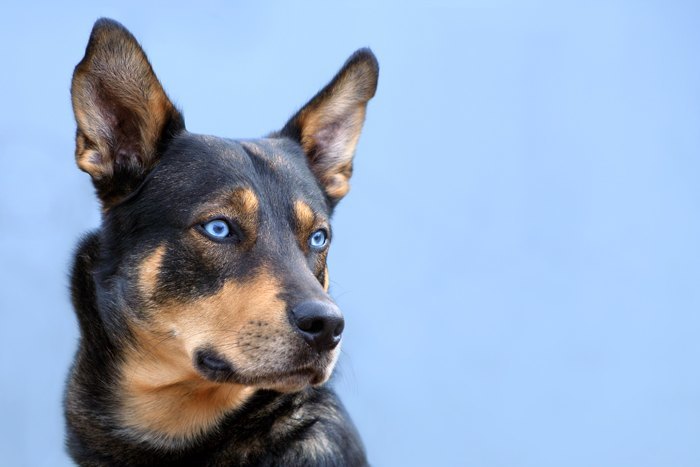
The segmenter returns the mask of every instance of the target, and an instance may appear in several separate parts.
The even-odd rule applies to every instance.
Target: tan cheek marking
[[[192,439],[215,426],[227,412],[239,406],[255,392],[255,388],[231,383],[219,384],[203,379],[193,367],[192,358],[195,350],[202,345],[212,345],[237,364],[247,364],[247,356],[234,346],[236,333],[251,320],[265,321],[272,328],[289,331],[284,302],[278,298],[279,284],[273,275],[263,272],[250,281],[243,283],[227,282],[219,293],[187,304],[175,303],[153,309],[148,324],[131,324],[136,343],[126,354],[122,369],[121,414],[123,423],[136,431],[138,437],[169,446]],[[153,282],[162,253],[157,250],[142,263],[141,277],[142,285],[147,288]]]
[[[201,345],[213,345],[231,360],[242,365],[248,363],[249,356],[233,343],[238,333],[251,321],[266,321],[269,332],[279,331],[281,333],[289,332],[289,324],[287,319],[285,302],[278,297],[281,287],[276,278],[268,273],[262,273],[246,283],[227,282],[219,293],[201,300],[195,307],[186,313],[179,313],[175,325],[184,338],[186,346],[190,352]]]
[[[139,288],[144,297],[149,297],[156,289],[158,276],[165,251],[165,245],[160,245],[144,259],[139,268]]]

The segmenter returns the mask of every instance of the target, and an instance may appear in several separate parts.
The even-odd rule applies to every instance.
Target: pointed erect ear
[[[72,102],[77,123],[76,158],[79,167],[91,175],[99,196],[106,208],[125,197],[138,186],[153,167],[168,140],[184,129],[184,120],[167,96],[155,75],[144,52],[130,32],[117,22],[104,18],[95,22],[84,57],[75,69],[71,88]]]
[[[328,85],[323,89],[292,118],[281,131],[281,135],[289,137],[299,142],[306,153],[310,167],[322,186],[331,203],[335,205],[349,190],[349,182],[352,172],[352,163],[356,145],[363,125],[367,103],[374,95],[377,85],[379,68],[376,58],[369,49],[360,49],[354,53]]]

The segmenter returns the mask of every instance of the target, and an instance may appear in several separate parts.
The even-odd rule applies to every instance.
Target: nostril
[[[323,319],[319,318],[313,319],[303,319],[298,322],[298,326],[302,331],[307,332],[311,334],[317,334],[323,332],[325,327],[325,323]]]
[[[339,337],[342,333],[344,329],[344,320],[341,319],[339,323],[338,323],[333,331],[333,337]]]

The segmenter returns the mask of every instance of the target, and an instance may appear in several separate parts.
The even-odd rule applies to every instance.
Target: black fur
[[[158,319],[158,309],[175,303],[182,307],[221,293],[227,283],[244,284],[265,269],[279,287],[276,297],[286,306],[288,316],[296,304],[308,299],[329,300],[322,287],[326,280],[325,253],[307,251],[295,232],[299,229],[294,201],[302,200],[317,219],[328,219],[346,188],[354,146],[348,149],[349,159],[331,153],[320,136],[310,151],[307,139],[319,130],[326,139],[344,131],[359,131],[353,112],[362,112],[376,85],[377,62],[366,48],[353,55],[339,75],[285,126],[285,130],[259,140],[237,141],[191,134],[185,130],[182,115],[170,104],[135,39],[119,23],[103,19],[96,23],[85,56],[74,75],[73,100],[78,126],[76,154],[80,167],[91,175],[104,210],[101,228],[83,238],[77,249],[72,274],[72,297],[82,335],[65,394],[68,451],[79,465],[282,465],[361,466],[367,463],[360,438],[336,395],[315,376],[305,387],[283,392],[267,389],[279,366],[326,368],[332,357],[315,352],[295,334],[257,335],[259,339],[285,340],[288,361],[279,364],[262,355],[261,365],[272,368],[257,374],[232,362],[225,378],[211,376],[196,366],[197,355],[217,349],[202,347],[189,363],[203,380],[225,385],[231,383],[257,388],[254,394],[202,433],[177,443],[161,445],[135,435],[120,416],[124,374],[129,352],[140,346],[133,329]],[[254,233],[244,223],[229,219],[234,235],[218,243],[205,239],[201,218],[212,205],[222,206],[221,196],[239,189],[249,189],[257,198]],[[161,252],[153,290],[144,293],[142,265],[158,247]],[[135,72],[138,82],[152,90],[150,94],[112,77]],[[343,170],[340,191],[327,185],[337,170]],[[347,107],[326,115],[339,95]],[[154,96],[161,100],[157,106],[143,96]],[[307,128],[308,120],[323,128]]]
[[[228,416],[215,432],[186,449],[167,452],[131,442],[120,435],[118,423],[110,416],[115,410],[114,380],[119,377],[117,369],[120,343],[113,340],[124,338],[124,329],[117,323],[106,323],[99,315],[95,302],[92,271],[100,251],[99,233],[91,233],[82,240],[78,248],[72,275],[72,295],[81,330],[80,348],[73,367],[65,401],[68,427],[67,446],[72,458],[81,465],[135,466],[140,465],[258,465],[262,466],[299,465],[335,466],[342,465],[365,465],[366,461],[359,436],[333,391],[325,387],[311,388],[292,394],[282,394],[272,391],[260,391],[241,409]],[[309,459],[304,453],[319,431],[333,441],[333,449],[323,458]],[[272,430],[273,426],[284,426],[283,430]]]

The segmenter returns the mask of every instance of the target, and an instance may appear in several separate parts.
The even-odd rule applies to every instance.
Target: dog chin
[[[331,376],[333,365],[323,368],[308,368],[282,374],[275,375],[271,375],[261,378],[258,383],[253,385],[261,389],[272,390],[285,393],[297,392],[311,386],[319,386],[325,383]]]
[[[255,373],[250,373],[243,368],[238,367],[239,371],[234,377],[239,377],[242,382],[257,388],[287,393],[300,391],[309,387],[316,387],[324,384],[330,379],[337,362],[340,352],[340,345],[330,352],[319,355],[305,355],[290,360],[287,365],[279,364],[267,371],[259,366]]]
[[[268,382],[261,383],[258,387],[261,389],[278,391],[284,393],[298,392],[310,386],[316,377],[317,376],[306,374],[300,374],[298,375],[288,375],[277,380],[272,379]]]
[[[273,390],[281,392],[296,392],[311,386],[318,386],[324,384],[330,377],[335,366],[339,352],[335,351],[322,357],[317,357],[307,361],[291,363],[286,367],[282,365],[275,365],[276,368],[265,369],[258,366],[255,370],[240,366],[210,348],[204,348],[197,351],[193,359],[195,368],[201,376],[213,382],[238,384],[261,389]]]

